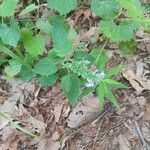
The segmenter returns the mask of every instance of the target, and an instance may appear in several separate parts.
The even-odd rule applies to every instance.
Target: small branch
[[[137,133],[139,137],[143,144],[143,149],[146,150],[144,149],[149,150],[150,150],[150,145],[148,145],[148,144],[145,140],[143,136],[143,133],[142,133],[139,125],[138,124],[136,120],[133,120]]]

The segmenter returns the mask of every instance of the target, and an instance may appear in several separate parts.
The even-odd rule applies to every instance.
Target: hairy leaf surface
[[[4,0],[2,4],[0,6],[0,16],[5,17],[10,17],[14,15],[15,9],[17,5],[17,2],[18,4],[19,0]]]
[[[109,20],[114,19],[117,14],[118,14],[121,7],[119,3],[114,0],[92,0],[91,8],[96,15],[101,17],[106,20]]]
[[[75,104],[77,101],[79,97],[80,93],[80,81],[77,75],[71,74],[70,74],[63,76],[63,78],[61,80],[61,86],[70,103]]]
[[[62,15],[62,14],[66,14],[73,10],[77,7],[77,0],[48,0],[48,7],[56,10]]]

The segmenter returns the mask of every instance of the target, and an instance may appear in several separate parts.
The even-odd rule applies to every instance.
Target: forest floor
[[[0,112],[5,112],[10,115],[0,120],[0,150],[77,150],[150,150],[150,35],[144,33],[142,28],[135,33],[135,40],[137,43],[137,48],[135,54],[129,55],[122,55],[118,49],[118,44],[107,43],[106,51],[110,58],[107,69],[120,64],[126,64],[128,68],[115,78],[132,88],[116,90],[115,94],[121,108],[121,115],[107,101],[103,111],[100,113],[96,103],[92,103],[98,99],[93,94],[87,97],[73,107],[69,105],[60,87],[60,83],[58,82],[52,87],[44,88],[40,88],[36,81],[25,83],[16,78],[9,83],[7,83],[4,76],[0,76]],[[68,22],[77,26],[80,31],[77,42],[83,42],[86,50],[90,49],[90,46],[94,48],[94,44],[89,44],[91,37],[96,36],[98,28],[95,20],[93,21],[92,15],[90,10],[83,7],[68,17]],[[39,135],[34,138],[14,128],[11,122],[15,123],[18,122],[18,125],[30,132]],[[53,12],[49,11],[46,9],[41,9],[42,16],[51,16]],[[50,41],[46,45],[51,44]]]

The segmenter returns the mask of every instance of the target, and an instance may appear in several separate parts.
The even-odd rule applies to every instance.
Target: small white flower
[[[102,73],[98,73],[96,74],[97,76],[100,80],[104,79],[105,75],[104,71],[100,72]]]
[[[92,63],[88,60],[86,60],[83,62],[87,65],[91,64]]]
[[[95,83],[91,80],[88,79],[88,83],[85,84],[86,87],[94,87],[95,85]]]

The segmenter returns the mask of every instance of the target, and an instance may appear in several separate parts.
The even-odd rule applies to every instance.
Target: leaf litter
[[[34,147],[35,150],[46,150],[52,149],[56,150],[62,149],[68,145],[72,149],[78,150],[84,147],[88,147],[92,146],[92,142],[98,130],[98,123],[102,121],[101,119],[98,119],[101,114],[97,97],[93,94],[85,98],[74,107],[70,107],[62,93],[59,87],[59,83],[54,86],[53,88],[39,89],[35,83],[24,83],[17,79],[14,79],[11,83],[12,88],[8,88],[10,94],[8,95],[6,94],[2,101],[0,105],[0,110],[6,113],[13,119],[19,121],[20,125],[29,131],[33,133],[37,133],[39,135],[39,139],[31,139],[30,137],[23,134],[14,129],[9,126],[9,120],[4,119],[0,122],[0,126],[1,130],[0,134],[2,137],[2,141],[0,144],[1,148],[5,149],[10,148],[15,150],[18,146],[22,146],[25,150],[28,147]],[[139,150],[138,143],[140,146],[140,142],[137,137],[138,136],[132,135],[132,131],[133,127],[128,118],[133,118],[142,119],[146,123],[149,119],[149,97],[145,96],[143,91],[149,90],[149,77],[145,75],[147,74],[149,69],[148,68],[144,74],[143,71],[148,67],[144,67],[146,65],[141,65],[142,67],[139,67],[137,59],[139,57],[135,57],[134,61],[129,63],[129,65],[134,66],[122,73],[123,77],[120,79],[127,79],[132,87],[137,91],[133,92],[131,88],[127,93],[123,91],[125,98],[121,98],[119,95],[119,99],[126,101],[126,105],[122,109],[122,115],[118,115],[115,111],[109,114],[108,111],[103,117],[103,123],[101,127],[94,147],[98,150],[100,146],[106,149],[116,149],[116,146],[119,145],[120,149],[132,149]],[[143,136],[149,141],[149,136],[144,133],[149,132],[149,128],[144,126],[140,124],[142,127]],[[108,103],[106,109],[106,110],[110,107]],[[96,124],[91,123],[95,120]],[[117,139],[114,142],[114,136]],[[133,141],[138,144],[133,144]],[[76,128],[76,131],[73,129]],[[91,37],[89,36],[87,39]]]
[[[100,119],[94,126],[90,123],[99,117],[100,113],[97,97],[91,94],[91,97],[87,97],[82,101],[78,103],[76,107],[70,107],[66,101],[59,88],[59,84],[51,88],[43,89],[35,96],[37,88],[35,83],[23,83],[17,79],[11,82],[12,89],[9,91],[10,95],[0,96],[0,111],[3,111],[9,115],[13,119],[18,120],[22,127],[34,133],[34,132],[40,135],[40,139],[32,139],[14,129],[10,128],[8,120],[4,119],[0,122],[0,134],[1,136],[0,149],[10,149],[15,150],[19,147],[25,149],[46,150],[53,150],[62,149],[65,147],[70,147],[67,149],[76,150],[83,149],[83,147],[88,147],[88,149],[92,149],[92,142],[98,130],[98,123],[102,121]],[[149,43],[145,46],[145,42],[141,42],[142,49],[140,49],[139,55],[141,55],[138,59],[141,59],[140,66],[136,59],[128,63],[130,66],[134,64],[137,68],[131,68],[122,73],[123,75],[122,79],[127,79],[132,87],[136,90],[136,92],[131,89],[127,92],[121,92],[125,95],[125,99],[118,95],[121,104],[125,102],[125,106],[121,109],[127,113],[125,114],[118,115],[115,111],[109,114],[103,116],[103,121],[96,141],[95,149],[99,150],[99,146],[103,149],[115,150],[119,146],[120,150],[129,149],[140,150],[141,144],[137,136],[134,136],[131,131],[134,128],[130,122],[129,118],[133,119],[134,118],[138,120],[138,122],[142,128],[144,138],[149,141],[149,132],[150,134],[149,125],[149,98],[143,94],[145,90],[149,90],[149,78],[142,72],[145,70],[147,75],[149,68],[145,69],[145,64],[149,62],[143,62],[142,58],[142,53],[146,53],[146,57],[149,53],[148,47]],[[92,36],[97,34],[98,28],[94,26],[87,30],[84,25],[83,33],[82,35],[78,34],[77,42],[83,41],[88,43]],[[81,9],[76,16],[75,20],[75,24],[79,24],[81,23],[85,25],[87,20],[91,25],[91,11],[85,11]],[[47,10],[42,10],[43,14],[42,18],[46,18],[54,13]],[[113,57],[119,57],[115,54],[116,52],[113,48],[108,51],[116,56]],[[139,37],[143,39],[143,33],[139,33]],[[108,103],[106,110],[110,107]],[[75,132],[72,128],[77,128]],[[121,55],[121,60],[123,59]]]

